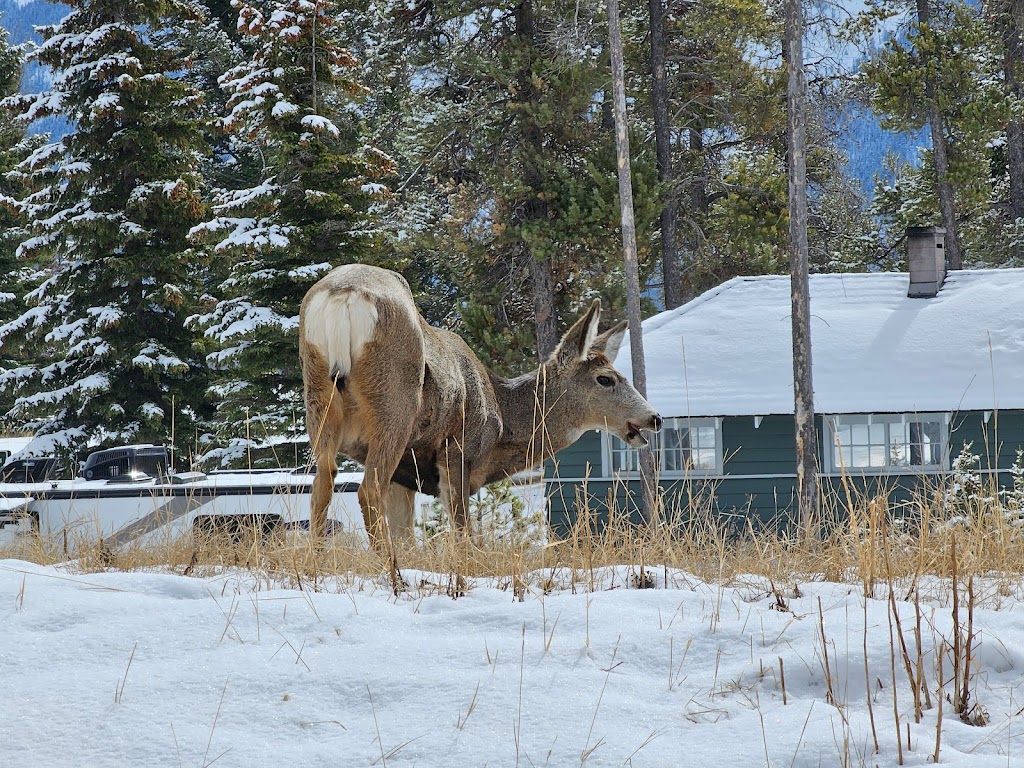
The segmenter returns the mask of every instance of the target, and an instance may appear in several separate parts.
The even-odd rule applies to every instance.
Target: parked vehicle
[[[102,539],[105,546],[114,547],[146,538],[155,540],[172,539],[188,532],[236,534],[246,528],[264,533],[292,529],[308,529],[310,495],[313,477],[305,468],[270,470],[218,470],[207,473],[171,471],[165,446],[137,445],[100,450],[89,456],[78,478],[54,479],[55,458],[12,458],[0,470],[0,544],[21,536],[56,537],[72,546]],[[366,536],[356,494],[362,473],[338,473],[335,479],[335,500],[330,510],[329,532],[347,531]]]

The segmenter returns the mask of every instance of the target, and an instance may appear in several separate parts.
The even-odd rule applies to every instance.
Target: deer
[[[351,264],[334,268],[307,291],[300,310],[299,345],[309,439],[316,468],[310,503],[310,531],[315,540],[324,540],[340,453],[364,465],[364,472],[357,496],[372,549],[392,559],[392,574],[396,573],[394,542],[413,543],[415,492],[440,497],[455,530],[465,538],[472,536],[468,499],[482,487],[537,466],[593,428],[608,431],[635,448],[648,444],[646,432],[661,430],[662,418],[612,364],[627,330],[625,321],[599,334],[600,298],[564,335],[553,352],[535,371],[509,379],[491,372],[457,333],[430,325],[418,310],[408,283],[400,273],[369,265]]]

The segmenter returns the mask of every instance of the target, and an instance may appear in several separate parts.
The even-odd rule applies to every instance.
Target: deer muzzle
[[[653,412],[648,418],[639,422],[628,421],[626,427],[625,442],[632,447],[638,448],[648,445],[649,439],[642,433],[645,431],[659,432],[663,424],[663,420],[661,416]]]

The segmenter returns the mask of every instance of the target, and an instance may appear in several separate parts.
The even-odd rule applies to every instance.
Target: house
[[[961,270],[944,275],[943,229],[916,228],[908,232],[909,273],[817,274],[809,277],[813,380],[822,488],[874,490],[881,486],[905,497],[924,484],[935,485],[950,474],[951,463],[966,442],[1005,486],[1018,448],[1024,444],[1024,269]],[[692,494],[703,494],[722,513],[734,511],[768,520],[794,514],[796,474],[789,276],[736,277],[678,308],[655,315],[643,323],[648,399],[667,420],[655,442],[660,485],[667,495],[668,508],[686,508]],[[640,493],[636,451],[605,433],[590,432],[549,462],[546,472],[550,519],[556,531],[570,523],[582,506],[600,514],[610,507],[635,510]],[[630,351],[627,337],[615,365],[630,378]]]

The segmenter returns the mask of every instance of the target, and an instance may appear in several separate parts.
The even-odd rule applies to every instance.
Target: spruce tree
[[[4,337],[3,327],[20,316],[24,310],[26,296],[40,279],[39,272],[32,261],[17,258],[19,228],[25,223],[17,202],[27,192],[15,174],[9,175],[34,146],[38,146],[40,140],[26,138],[24,127],[6,110],[0,112],[0,340]],[[14,406],[13,386],[4,387],[4,382],[17,376],[12,371],[32,359],[31,349],[12,338],[0,343],[0,419]],[[0,99],[18,93],[22,70],[21,50],[9,45],[6,31],[0,28]],[[9,424],[5,426],[18,428],[18,424]]]
[[[293,463],[299,454],[275,446],[283,438],[300,438],[304,433],[301,375],[297,354],[298,311],[304,294],[315,281],[335,265],[370,259],[372,240],[367,221],[372,203],[384,190],[378,179],[392,170],[389,158],[364,144],[358,101],[364,90],[354,77],[357,62],[342,42],[337,3],[311,0],[285,0],[278,2],[237,2],[240,44],[251,56],[222,75],[219,82],[228,97],[222,123],[238,152],[248,147],[262,159],[262,171],[254,185],[217,190],[212,219],[195,229],[193,237],[211,247],[214,262],[222,262],[228,276],[207,298],[210,307],[193,321],[217,347],[208,357],[215,376],[210,392],[216,404],[218,429],[207,436],[206,457],[222,462]]]
[[[207,365],[195,351],[193,333],[184,325],[197,295],[197,254],[186,238],[191,227],[203,219],[198,172],[202,139],[194,118],[196,92],[178,76],[184,64],[168,32],[168,19],[197,13],[196,7],[182,0],[82,0],[60,23],[41,29],[45,41],[31,56],[57,73],[49,91],[9,99],[27,122],[60,115],[73,127],[70,133],[37,149],[19,166],[22,179],[38,189],[19,202],[28,221],[19,254],[47,260],[48,278],[30,295],[31,308],[3,328],[5,339],[19,337],[39,351],[40,361],[19,368],[3,382],[18,395],[9,417],[38,432],[32,448],[80,455],[87,446],[132,442],[175,442],[180,452],[188,451],[194,422],[203,416]]]

